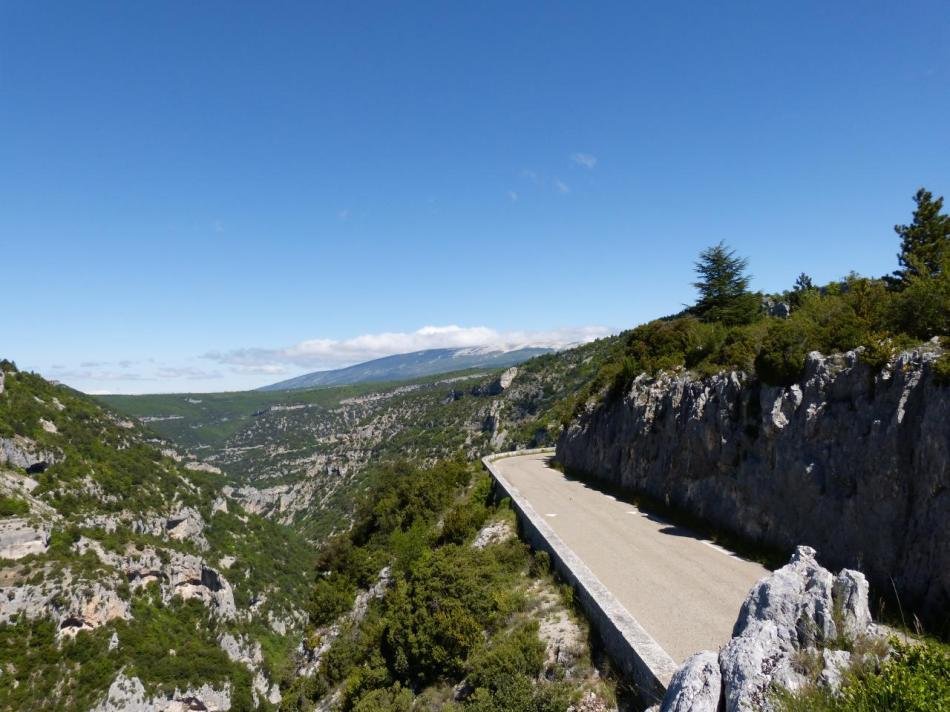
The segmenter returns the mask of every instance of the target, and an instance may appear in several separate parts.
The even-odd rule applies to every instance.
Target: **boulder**
[[[491,545],[502,543],[509,540],[514,537],[515,533],[511,525],[508,521],[503,520],[487,524],[479,531],[471,546],[476,549],[481,549]]]
[[[661,705],[660,712],[718,712],[722,691],[718,654],[708,651],[704,651],[691,656],[673,675]]]
[[[837,689],[852,659],[849,652],[834,648],[843,638],[852,641],[877,635],[868,610],[868,588],[866,580],[859,571],[843,570],[836,577],[817,563],[815,549],[799,545],[788,564],[756,583],[742,605],[730,640],[718,653],[702,652],[690,657],[674,674],[660,707],[660,712],[755,712],[772,710],[773,693],[776,688],[794,691],[811,681]],[[817,679],[810,680],[797,670],[796,660],[802,654],[818,657],[823,667]]]

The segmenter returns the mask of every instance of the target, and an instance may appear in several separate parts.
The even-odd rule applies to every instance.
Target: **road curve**
[[[640,511],[635,507],[568,477],[547,465],[551,453],[506,457],[493,462],[495,469],[513,486],[652,637],[678,664],[698,650],[716,650],[728,641],[741,603],[752,585],[769,572],[763,566],[738,557],[686,529]]]

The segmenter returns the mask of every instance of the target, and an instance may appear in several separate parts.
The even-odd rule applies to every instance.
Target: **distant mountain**
[[[314,387],[403,380],[474,368],[501,368],[521,363],[535,356],[549,353],[554,349],[538,347],[528,347],[509,351],[493,350],[486,347],[454,348],[432,349],[380,358],[345,368],[314,372],[262,387],[257,390],[265,391],[306,389]]]

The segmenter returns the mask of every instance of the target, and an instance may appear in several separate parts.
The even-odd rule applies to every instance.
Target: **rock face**
[[[788,388],[765,386],[743,373],[731,372],[696,381],[685,373],[637,378],[624,397],[590,409],[560,435],[556,458],[567,467],[664,502],[753,541],[788,550],[802,542],[816,547],[827,565],[860,568],[879,589],[890,591],[892,577],[904,604],[926,620],[940,618],[950,605],[950,476],[950,388],[935,385],[932,364],[941,351],[933,345],[900,354],[890,368],[878,373],[860,361],[858,351],[829,357],[810,353],[802,380]]]
[[[848,652],[833,647],[843,639],[854,640],[876,634],[868,613],[867,584],[861,572],[844,570],[836,577],[816,562],[814,549],[800,545],[787,565],[757,583],[745,599],[734,628],[732,639],[718,654],[706,651],[693,656],[675,673],[660,708],[661,712],[748,712],[772,709],[772,690],[778,687],[794,691],[808,680],[796,668],[796,658],[803,650],[819,657],[823,666],[818,681],[835,689],[850,661]]]
[[[98,582],[78,582],[68,572],[62,581],[50,580],[35,584],[23,584],[0,588],[0,624],[11,622],[21,615],[31,620],[49,615],[57,621],[59,637],[72,636],[83,630],[91,630],[116,619],[126,619],[130,617],[129,604],[119,596],[113,588]]]
[[[0,438],[0,463],[22,468],[31,473],[36,472],[41,472],[51,465],[55,463],[57,459],[55,453],[42,449],[31,439],[18,435],[8,438]]]
[[[121,671],[111,685],[105,699],[90,712],[190,712],[198,710],[206,712],[225,712],[231,709],[231,696],[230,685],[226,684],[223,689],[218,690],[206,684],[196,689],[183,691],[176,689],[173,693],[149,697],[142,683],[138,678],[127,676]]]
[[[202,549],[207,549],[208,545],[203,535],[204,523],[200,514],[192,508],[188,507],[172,515],[166,520],[165,525],[167,536],[176,540],[190,540],[194,542]]]
[[[691,656],[673,676],[663,701],[662,712],[718,712],[721,694],[721,680],[718,655],[707,650]]]
[[[16,560],[32,554],[41,554],[47,551],[50,539],[50,531],[45,528],[31,526],[26,520],[18,518],[0,520],[0,559],[7,559]]]

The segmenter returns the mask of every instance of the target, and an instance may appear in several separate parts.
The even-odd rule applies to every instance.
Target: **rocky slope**
[[[815,547],[826,565],[861,569],[880,592],[898,591],[904,611],[914,611],[933,627],[945,626],[950,599],[950,389],[936,384],[932,365],[941,352],[938,346],[931,344],[899,354],[880,372],[863,363],[857,351],[831,356],[810,353],[802,380],[787,388],[766,386],[744,372],[726,372],[700,381],[682,370],[653,378],[642,374],[622,397],[589,403],[585,412],[559,436],[557,458],[565,467],[651,498],[755,542],[789,551],[802,542]]]
[[[277,685],[284,658],[296,643],[288,633],[302,628],[305,616],[299,607],[310,587],[311,549],[291,531],[243,509],[238,501],[224,497],[221,477],[200,467],[189,467],[147,443],[147,434],[132,422],[114,415],[84,396],[3,363],[0,397],[0,709],[137,709],[146,710],[267,708],[280,700]]]

